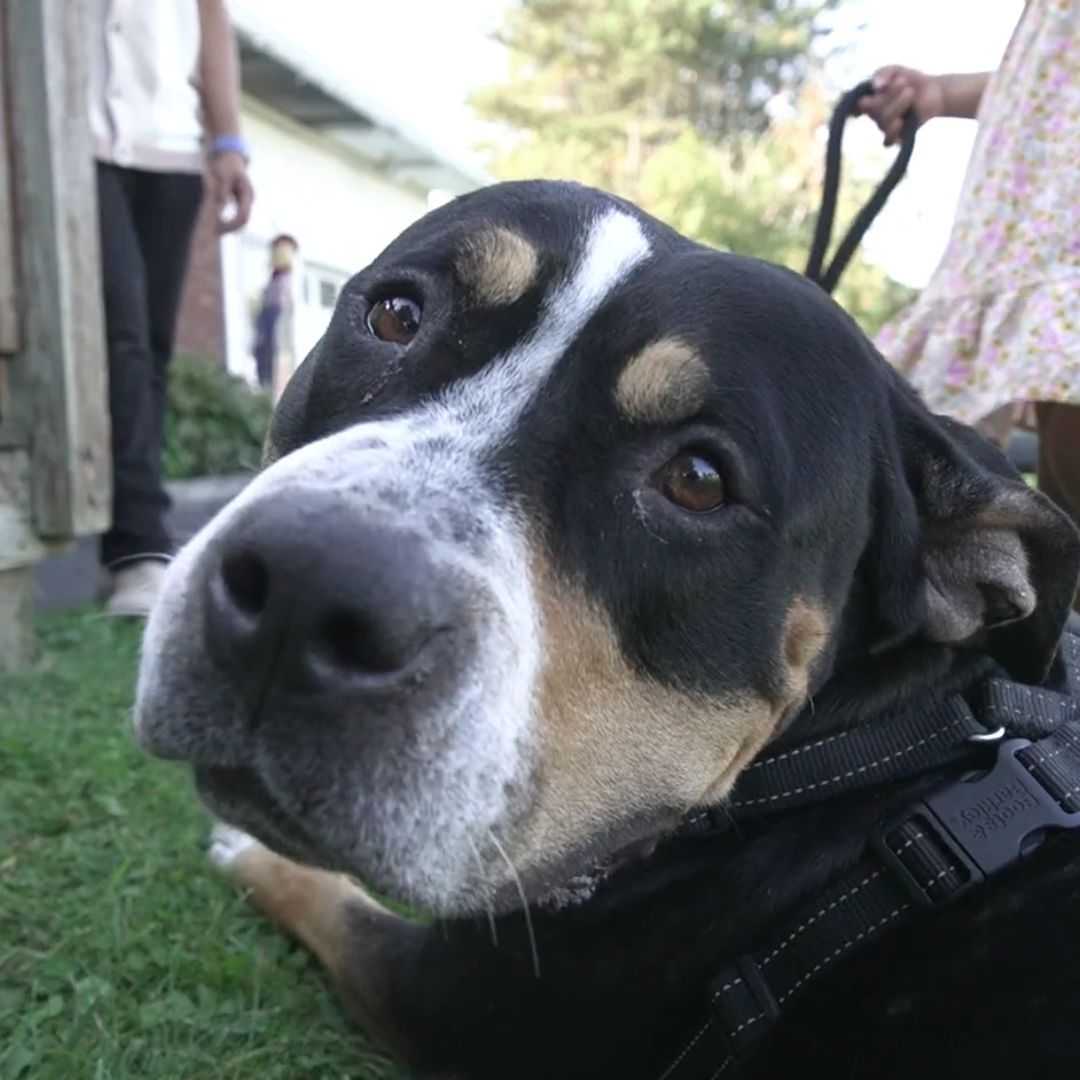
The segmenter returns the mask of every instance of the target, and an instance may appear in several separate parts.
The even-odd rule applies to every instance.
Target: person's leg
[[[162,507],[156,476],[148,461],[153,439],[150,409],[152,362],[150,347],[145,265],[138,241],[133,210],[137,175],[131,170],[98,163],[97,170],[103,293],[109,375],[109,402],[112,433],[113,481],[113,522],[101,540],[101,560],[106,566],[123,563],[149,553],[164,551],[167,539],[161,526]]]
[[[260,311],[256,321],[256,342],[254,353],[256,364],[257,380],[261,388],[272,389],[276,348],[276,331],[280,308],[275,305],[265,305]]]
[[[1014,421],[1015,407],[1011,404],[996,409],[993,413],[974,424],[975,428],[984,438],[993,443],[1000,449],[1004,449],[1007,444]]]
[[[1038,403],[1036,409],[1039,443],[1038,480],[1040,489],[1080,524],[1080,406],[1066,403]]]
[[[1035,408],[1039,441],[1037,476],[1039,489],[1070,515],[1075,524],[1080,525],[1080,406],[1067,403],[1037,403]],[[1073,608],[1080,612],[1080,592],[1073,603]]]
[[[160,534],[165,537],[163,517],[169,503],[161,482],[161,459],[167,391],[167,369],[172,353],[176,324],[186,271],[190,246],[202,198],[202,179],[198,174],[141,172],[134,210],[135,224],[146,272],[148,327],[151,361],[148,410],[151,445],[147,447],[148,467],[152,469],[157,496],[156,503],[161,507]]]

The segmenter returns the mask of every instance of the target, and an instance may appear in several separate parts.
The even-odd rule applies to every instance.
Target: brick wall
[[[216,229],[215,209],[210,199],[205,199],[192,241],[187,274],[176,331],[175,352],[196,354],[214,358],[225,364],[225,331],[220,242]]]

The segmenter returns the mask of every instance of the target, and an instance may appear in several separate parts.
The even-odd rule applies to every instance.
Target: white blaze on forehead
[[[521,343],[495,359],[476,376],[454,387],[442,404],[445,409],[472,423],[480,423],[488,436],[504,436],[541,389],[562,356],[610,294],[651,252],[639,220],[625,212],[611,209],[592,222],[582,246],[580,257],[572,272],[546,297],[537,325]]]

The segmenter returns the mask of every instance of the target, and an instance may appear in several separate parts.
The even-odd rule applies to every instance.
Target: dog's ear
[[[1046,676],[1076,593],[1080,561],[1080,536],[1067,516],[1017,475],[1003,455],[970,429],[945,418],[932,416],[905,388],[896,394],[894,436],[876,485],[874,557],[881,560],[876,569],[884,627],[893,639],[918,634],[936,643],[967,644],[984,649],[1018,679],[1036,684]]]
[[[318,349],[317,345],[295,371],[286,384],[275,406],[263,446],[261,466],[265,468],[302,444],[312,382]]]

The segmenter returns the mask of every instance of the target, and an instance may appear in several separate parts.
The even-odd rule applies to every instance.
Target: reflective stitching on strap
[[[868,935],[880,929],[911,907],[911,903],[906,901],[876,923],[865,929],[838,947],[831,953],[820,961],[791,986],[786,992],[777,999],[778,1005],[783,1005],[811,978],[819,971]]]
[[[997,717],[1004,716],[1023,723],[1030,718],[1030,711],[1003,703],[990,697],[985,704],[985,713]],[[1052,707],[1059,712],[1067,715],[1074,703],[1070,699],[1058,696],[1052,703]],[[1041,700],[1045,701],[1047,697],[1043,696]]]
[[[1076,749],[1072,744],[1066,742],[1056,748],[1048,752],[1043,750],[1037,744],[1033,744],[1030,750],[1030,756],[1031,764],[1029,766],[1026,760],[1023,764],[1031,770],[1031,765],[1039,766],[1044,765],[1058,757],[1063,753]]]
[[[706,1022],[687,1044],[678,1056],[660,1076],[657,1080],[667,1080],[675,1071],[702,1037],[715,1021],[715,1016],[710,1016]]]
[[[777,999],[777,1005],[783,1005],[814,975],[866,937],[880,929],[896,918],[911,906],[910,902],[904,902],[889,914],[840,945],[808,971]],[[803,930],[827,910],[852,897],[879,875],[882,871],[876,871],[826,908],[821,909],[791,935],[761,964],[762,968],[795,938]],[[657,1080],[667,1080],[678,1068],[717,1019],[714,1013],[709,1018]],[[764,1011],[743,1021],[730,1032],[734,1036],[766,1017]],[[743,982],[741,977],[737,976],[713,993],[710,1001],[714,1004],[720,996]],[[735,1058],[731,1054],[709,1080],[714,1080],[726,1070]],[[949,872],[947,868],[938,877]]]
[[[990,700],[986,704],[985,708],[986,712],[992,715],[1003,715],[1018,720],[1023,721],[1025,715],[1022,711],[994,700]]]
[[[788,797],[835,784],[878,767],[890,761],[908,754],[960,726],[965,722],[966,718],[961,718],[927,735],[906,747],[888,754],[872,762],[860,766],[824,780],[815,781],[783,792],[749,799],[737,799],[733,801],[732,806],[748,806],[774,802]]]
[[[716,1017],[712,1014],[684,1048],[678,1056],[661,1075],[657,1080],[664,1080],[672,1074],[715,1021]],[[714,1003],[718,997],[743,982],[742,976],[737,976],[713,993],[709,1000]]]
[[[751,764],[746,771],[762,768],[816,749],[853,734],[860,729],[856,727],[841,731],[781,753],[775,756],[761,759]]]
[[[760,967],[764,968],[771,962],[785,949],[790,945],[808,928],[824,915],[849,900],[860,892],[882,874],[883,870],[877,869],[845,893],[835,899],[825,906],[820,908],[811,916],[797,927],[761,961]],[[914,842],[910,839],[904,846]]]
[[[727,1069],[732,1063],[734,1058],[730,1055],[719,1068],[714,1072],[710,1078],[710,1080],[717,1080]]]
[[[713,1013],[686,1045],[678,1056],[656,1080],[665,1080],[671,1076],[706,1032],[716,1021],[717,1017]],[[732,980],[719,988],[711,995],[710,1003],[715,1003],[718,998],[744,981],[741,976],[735,976]],[[765,1014],[761,1013],[757,1016],[745,1021],[735,1029],[735,1035],[752,1024],[763,1018]],[[720,1069],[726,1068],[731,1058]]]

